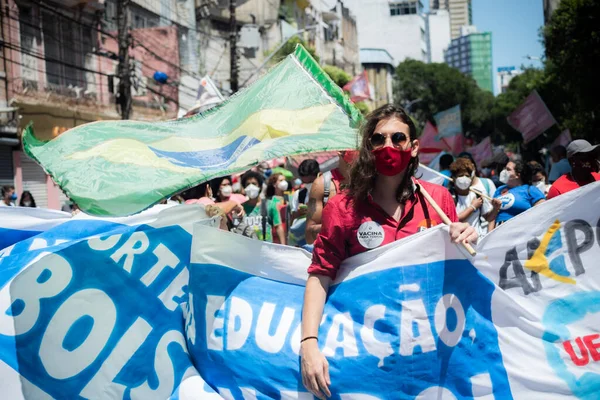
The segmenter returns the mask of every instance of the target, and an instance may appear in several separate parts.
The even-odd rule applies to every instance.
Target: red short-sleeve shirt
[[[442,220],[420,193],[406,203],[402,218],[398,222],[370,198],[360,202],[356,202],[346,193],[341,193],[329,200],[323,211],[321,231],[314,244],[312,263],[308,269],[308,273],[328,276],[334,279],[343,260],[349,257],[398,240],[428,228],[442,223]],[[458,218],[454,201],[448,190],[442,186],[423,181],[418,181],[431,196],[453,222],[457,222]]]
[[[581,187],[573,178],[570,173],[562,176],[554,182],[548,192],[547,199],[553,198]],[[600,181],[600,173],[592,172],[595,181]]]

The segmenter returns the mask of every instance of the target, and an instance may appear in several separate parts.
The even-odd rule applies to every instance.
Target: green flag
[[[357,129],[361,116],[342,91],[323,71],[302,46],[297,46],[296,51],[253,84],[208,113],[187,119],[152,123],[133,121],[103,121],[86,124],[72,129],[49,142],[36,140],[31,126],[26,129],[23,136],[24,150],[42,166],[60,187],[87,213],[106,216],[123,216],[141,211],[173,194],[216,177],[244,171],[262,161],[279,157],[317,152],[355,148],[357,144]]]

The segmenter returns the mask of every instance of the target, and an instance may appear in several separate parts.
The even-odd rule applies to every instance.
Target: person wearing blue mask
[[[545,201],[545,195],[535,186],[533,186],[533,171],[530,165],[519,161],[509,161],[504,169],[500,174],[500,181],[504,184],[497,189],[493,197],[499,199],[502,203],[496,219],[496,226],[501,224],[525,211]]]
[[[13,186],[7,185],[6,185],[2,187],[2,199],[0,202],[0,206],[15,206],[15,203],[17,199],[17,195]]]

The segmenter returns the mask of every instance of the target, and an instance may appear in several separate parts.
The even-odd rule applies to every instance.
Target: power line
[[[39,26],[21,20],[7,13],[5,13],[0,10],[0,15],[5,16],[8,18],[35,29],[44,35],[44,38],[50,38],[58,42],[62,46],[67,49],[69,49],[76,53],[83,55],[85,53],[79,49],[72,46],[66,46],[63,40],[52,35],[45,31]],[[9,28],[16,34],[14,35],[19,35],[20,33],[19,29],[15,27],[10,26]],[[110,56],[99,53],[89,52],[98,56],[107,58],[111,58]],[[72,42],[76,44],[85,45],[85,43],[81,40],[73,40]]]
[[[82,26],[89,27],[113,39],[118,40],[118,38],[110,33],[105,31],[97,26],[90,24],[86,24],[76,19],[66,15],[55,8],[46,5],[39,0],[29,0],[39,6],[49,11],[66,19],[76,23]]]
[[[10,63],[18,65],[33,71],[44,73],[51,76],[55,76],[61,78],[66,78],[64,74],[58,74],[50,72],[29,66],[6,57],[0,56],[5,60]],[[89,81],[85,79],[82,79],[74,77],[70,77],[67,79],[79,82],[84,82],[88,84],[98,84],[94,81]],[[14,79],[8,79],[13,81],[18,80],[26,80],[21,76]]]
[[[109,33],[102,30],[92,25],[81,22],[67,16],[56,10],[49,8],[40,2],[33,1],[40,6],[66,19],[76,23],[82,26],[94,29],[116,40],[118,39]],[[184,69],[152,51],[136,38],[132,38],[143,48],[159,60],[164,62],[192,76],[196,76],[198,75]],[[44,33],[44,36],[49,36],[58,41],[63,46],[64,42],[57,38],[44,32],[42,28],[25,22],[25,24],[34,28]],[[183,84],[179,83],[182,87],[186,88],[194,93],[197,93],[197,88],[193,88]],[[85,54],[79,50],[73,47],[66,47],[80,54]],[[8,17],[21,23],[24,22],[17,18],[8,15]],[[102,54],[92,53],[102,57],[111,58],[111,57]],[[74,41],[82,44],[82,41]],[[58,62],[53,60],[52,62]],[[149,67],[146,63],[145,65]]]
[[[83,71],[92,73],[108,77],[114,76],[109,74],[98,71],[93,70],[60,60],[43,56],[29,51],[19,46],[15,46],[11,43],[3,42],[5,41],[0,41],[0,44],[12,50],[21,52],[22,53],[33,57],[39,59],[58,64]]]
[[[59,11],[46,5],[39,0],[30,0],[35,4],[57,15],[83,26],[91,28],[117,41],[118,43],[118,38],[110,33],[96,26],[90,24],[84,23],[66,15]],[[135,38],[133,38],[140,46],[158,59],[191,76],[198,76],[198,74],[193,72],[188,71],[175,64],[156,53],[145,45]],[[165,17],[159,16],[161,18],[172,23],[172,24],[184,27],[188,29],[209,37],[227,42],[228,40],[219,36],[215,36],[196,27],[196,28],[186,25]],[[169,7],[167,7],[171,11],[173,10]],[[132,32],[136,32],[135,28]]]

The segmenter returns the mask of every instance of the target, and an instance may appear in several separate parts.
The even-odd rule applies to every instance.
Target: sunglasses
[[[373,148],[379,148],[384,146],[386,141],[386,136],[380,133],[373,133],[369,139],[370,142]],[[393,134],[392,133],[391,138],[392,144],[395,146],[399,146],[407,140],[407,136],[401,132],[397,132]]]

